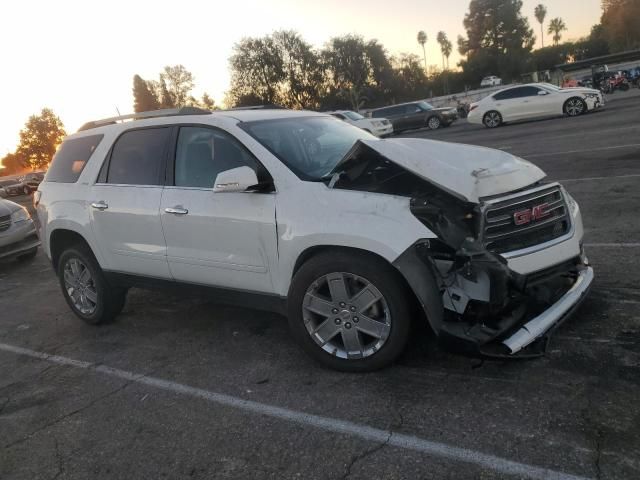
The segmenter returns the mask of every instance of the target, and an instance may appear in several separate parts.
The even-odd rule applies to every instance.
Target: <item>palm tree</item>
[[[445,58],[444,47],[446,43],[448,41],[446,33],[444,31],[440,31],[437,35],[437,41],[440,45],[441,50],[442,54],[443,68],[443,72],[445,69]]]
[[[557,46],[561,40],[562,36],[561,32],[566,31],[567,29],[566,25],[562,19],[558,17],[551,20],[549,26],[548,30],[548,34],[553,34],[553,40],[555,45]]]
[[[419,31],[417,35],[417,39],[418,43],[422,46],[424,59],[425,70],[426,72],[427,66],[427,61],[426,54],[425,45],[428,40],[428,39],[427,35],[425,31]]]
[[[442,51],[444,56],[446,57],[447,62],[447,71],[449,68],[449,58],[451,54],[453,49],[453,45],[451,41],[447,39],[446,40],[442,47]]]
[[[547,9],[544,4],[540,4],[535,7],[535,16],[537,20],[540,24],[541,26],[541,36],[542,46],[544,49],[544,31],[543,26],[547,13]]]

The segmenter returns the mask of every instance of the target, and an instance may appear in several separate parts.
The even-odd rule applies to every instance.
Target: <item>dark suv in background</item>
[[[457,120],[458,116],[456,109],[447,107],[443,108],[436,108],[424,101],[411,102],[375,109],[370,112],[372,118],[387,118],[393,125],[395,133],[406,130],[423,128],[427,127],[432,130],[442,127],[447,127]]]

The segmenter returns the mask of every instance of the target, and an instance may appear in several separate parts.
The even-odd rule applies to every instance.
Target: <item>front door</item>
[[[171,129],[166,127],[129,130],[121,135],[114,145],[100,175],[99,181],[91,189],[89,204],[92,226],[98,245],[106,263],[103,267],[107,270],[169,279],[170,275],[166,255],[166,247],[159,212],[163,186],[166,152]]]
[[[242,166],[248,166],[259,171],[258,161],[236,139],[226,132],[217,128],[202,126],[186,126],[179,129],[172,174],[173,182],[165,187],[161,203],[161,218],[167,245],[167,258],[172,275],[178,281],[267,293],[274,291],[271,281],[271,271],[277,259],[277,242],[275,216],[275,194],[271,192],[254,192],[248,193],[212,192],[217,173]]]

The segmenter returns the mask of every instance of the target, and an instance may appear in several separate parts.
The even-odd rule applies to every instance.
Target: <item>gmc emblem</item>
[[[548,210],[549,204],[545,203],[534,207],[531,209],[524,210],[516,212],[513,216],[515,225],[519,226],[527,224],[544,218],[550,215],[550,213]]]

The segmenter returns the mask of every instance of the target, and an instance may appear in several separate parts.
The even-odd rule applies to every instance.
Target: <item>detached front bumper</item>
[[[592,267],[589,266],[580,272],[573,286],[557,301],[544,312],[528,322],[515,333],[501,342],[509,349],[511,354],[515,354],[529,345],[566,319],[581,304],[589,290],[594,278],[594,272]]]

